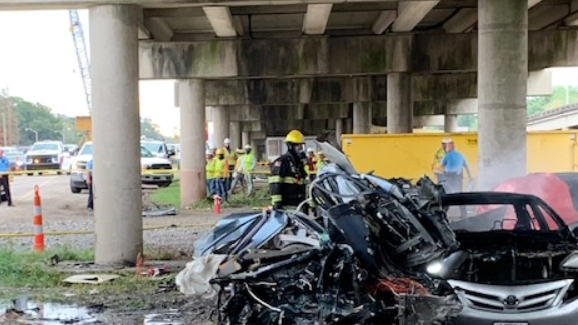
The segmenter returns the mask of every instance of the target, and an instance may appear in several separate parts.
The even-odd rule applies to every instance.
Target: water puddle
[[[11,303],[0,302],[0,324],[4,322],[9,322],[12,324],[27,324],[50,325],[77,324],[91,324],[97,322],[97,319],[90,314],[87,308],[70,305],[66,305],[51,303],[37,303],[32,301],[28,301],[24,296],[20,298],[16,299]]]

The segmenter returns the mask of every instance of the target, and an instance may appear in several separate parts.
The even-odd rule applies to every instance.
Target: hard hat
[[[230,144],[231,142],[232,141],[228,138],[225,138],[224,140],[224,144]]]
[[[449,138],[444,138],[442,141],[443,144],[446,144],[454,142]]]
[[[223,148],[219,148],[221,149],[218,149],[216,153],[217,155],[221,155],[225,153],[225,150]]]
[[[304,144],[304,137],[302,133],[300,131],[296,130],[291,130],[287,135],[285,139],[285,142],[288,142],[298,144]]]
[[[206,155],[213,155],[212,151],[210,150],[206,150]]]
[[[324,155],[323,151],[320,151],[316,154],[319,155],[323,155],[324,157]]]
[[[250,149],[251,149],[251,146],[248,144],[247,143],[244,147],[244,149],[247,149],[245,150]]]
[[[245,154],[245,150],[238,148],[240,149],[236,149],[236,153],[241,154]]]
[[[307,153],[314,153],[315,152],[313,148],[309,147],[308,149],[307,147]]]

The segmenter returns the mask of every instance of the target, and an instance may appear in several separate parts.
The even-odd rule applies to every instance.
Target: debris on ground
[[[100,284],[106,282],[111,281],[119,277],[119,275],[103,274],[82,274],[78,275],[74,275],[67,278],[62,281],[66,283],[77,284],[95,284],[93,285]]]

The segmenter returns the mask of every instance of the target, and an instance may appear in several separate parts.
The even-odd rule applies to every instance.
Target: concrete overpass
[[[181,109],[182,179],[182,202],[186,204],[205,197],[204,138],[205,107],[210,105],[215,124],[215,137],[218,141],[228,134],[236,143],[261,141],[265,136],[285,134],[293,126],[312,134],[326,127],[341,132],[366,133],[372,124],[385,125],[390,133],[412,132],[414,115],[445,114],[454,119],[459,114],[462,101],[477,98],[479,121],[480,188],[489,188],[504,178],[525,173],[526,151],[526,97],[528,93],[528,75],[552,66],[578,66],[578,0],[415,0],[106,0],[0,0],[0,10],[89,8],[92,69],[95,172],[96,263],[115,263],[134,260],[142,247],[141,192],[140,188],[138,79],[179,79],[177,101]]]
[[[571,104],[573,105],[568,105],[555,109],[550,110],[537,114],[528,117],[528,130],[555,130],[574,129],[578,128],[578,104]]]

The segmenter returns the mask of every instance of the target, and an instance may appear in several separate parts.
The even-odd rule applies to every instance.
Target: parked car
[[[169,159],[156,157],[151,152],[141,145],[140,149],[142,174],[142,183],[149,185],[156,185],[160,187],[165,187],[170,185],[173,181],[172,166]],[[81,149],[78,156],[74,157],[74,162],[71,170],[70,187],[72,193],[79,193],[84,189],[88,189],[88,187],[85,179],[86,165],[88,161],[92,159],[93,155],[93,142],[86,142]]]
[[[539,197],[533,195],[498,192],[476,192],[443,195],[442,200],[443,208],[467,206],[468,217],[450,224],[460,245],[459,250],[428,268],[429,273],[442,279],[442,288],[453,291],[464,307],[456,319],[450,320],[451,324],[485,325],[508,324],[574,324],[578,315],[578,239],[557,212]]]
[[[164,141],[154,140],[145,139],[140,141],[141,142],[141,146],[144,147],[154,155],[157,157],[162,158],[169,158],[175,154],[175,152],[169,152],[169,150],[166,145]]]
[[[26,159],[25,168],[27,171],[40,170],[60,170],[62,162],[65,156],[64,153],[64,145],[59,141],[54,141],[48,140],[46,141],[40,141],[35,143],[26,154]],[[32,175],[34,173],[28,173],[28,175]]]
[[[26,156],[24,152],[20,151],[17,147],[0,147],[0,148],[4,153],[4,155],[8,160],[10,164],[9,169],[13,171],[16,170],[23,169],[26,160]]]

